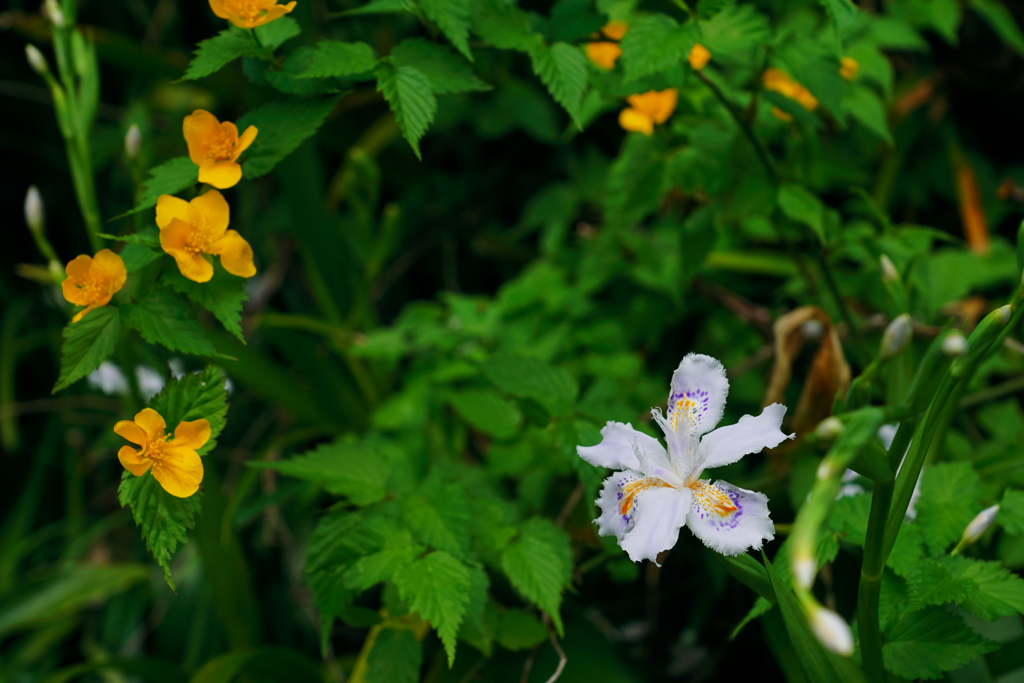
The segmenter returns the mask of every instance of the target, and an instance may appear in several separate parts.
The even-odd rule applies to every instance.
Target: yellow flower
[[[620,40],[625,36],[629,29],[628,23],[620,20],[614,20],[607,23],[600,31],[607,37],[613,40]]]
[[[622,51],[618,44],[613,42],[591,42],[586,45],[585,50],[588,58],[598,67],[605,70],[614,70],[615,63]],[[621,40],[630,28],[624,21],[616,20],[607,23],[601,30],[604,36],[617,41]],[[592,34],[593,37],[598,37],[598,34]]]
[[[771,113],[779,119],[786,122],[790,122],[793,121],[793,116],[790,114],[782,110],[776,106],[771,107]]]
[[[295,0],[285,5],[277,5],[274,0],[209,0],[210,7],[218,18],[227,19],[237,27],[247,29],[251,29],[277,19],[293,10],[296,4]]]
[[[851,81],[855,78],[860,68],[859,63],[853,58],[844,56],[841,59],[840,75],[846,80]]]
[[[251,125],[239,136],[236,124],[226,121],[222,123],[212,114],[204,110],[197,110],[183,119],[183,133],[188,147],[190,159],[199,167],[198,180],[220,189],[230,188],[239,182],[242,176],[242,170],[237,161],[240,154],[252,144],[258,132],[256,127]]]
[[[762,77],[764,88],[777,92],[796,101],[809,111],[816,109],[819,101],[803,86],[790,78],[788,74],[777,68],[769,68],[764,73]]]
[[[203,478],[204,471],[202,461],[197,452],[210,438],[211,432],[209,422],[205,419],[180,423],[175,430],[174,439],[168,443],[165,420],[155,410],[145,408],[135,416],[134,421],[123,420],[116,423],[113,430],[125,439],[142,447],[139,451],[129,446],[123,446],[118,453],[118,458],[122,465],[135,476],[141,476],[150,468],[154,477],[169,494],[181,498],[189,497],[197,491]]]
[[[688,60],[691,66],[695,70],[699,70],[704,68],[711,58],[711,52],[704,46],[699,43],[696,43],[688,55]]]
[[[619,122],[621,127],[628,131],[639,132],[649,136],[653,134],[654,125],[664,123],[672,114],[677,104],[677,91],[674,87],[663,91],[650,91],[646,93],[630,95],[627,99],[630,107],[620,111]]]
[[[160,230],[160,243],[164,251],[174,257],[182,274],[187,278],[196,282],[208,282],[213,274],[213,266],[202,254],[220,255],[222,264],[229,273],[242,277],[252,277],[257,272],[253,263],[253,252],[247,241],[235,230],[229,230],[229,205],[218,190],[211,190],[189,202],[169,195],[161,195],[158,199],[156,210],[156,222]]]
[[[72,323],[77,322],[93,309],[106,305],[110,300],[113,294],[120,290],[126,282],[127,272],[122,258],[108,249],[103,249],[93,257],[81,255],[68,263],[65,270],[67,277],[62,283],[62,292],[67,302],[87,307],[73,316]]]

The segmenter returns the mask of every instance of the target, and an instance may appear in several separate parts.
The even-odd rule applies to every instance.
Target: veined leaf
[[[522,415],[517,405],[494,391],[488,390],[467,390],[450,394],[449,399],[457,411],[475,428],[499,438],[507,438],[514,435],[522,422]]]
[[[388,102],[403,134],[418,158],[422,159],[419,143],[436,114],[437,106],[432,84],[428,77],[419,70],[409,66],[396,66],[390,62],[382,62],[375,72],[378,84],[377,88]]]
[[[905,615],[897,621],[886,635],[883,651],[884,663],[887,670],[908,679],[922,678],[928,680],[941,678],[943,671],[954,669],[986,653],[998,649],[998,644],[985,639],[964,623],[959,616],[941,607],[929,607],[923,610]]]
[[[712,54],[712,58],[721,61],[745,61],[750,50],[767,42],[772,34],[766,17],[750,4],[739,4],[727,7],[707,20],[700,23],[700,31],[698,39]]]
[[[834,23],[837,30],[841,34],[854,25],[857,19],[858,8],[849,0],[821,0],[821,4],[825,9]]]
[[[395,574],[393,580],[402,599],[408,603],[411,610],[430,622],[440,637],[448,657],[449,667],[454,662],[457,633],[467,607],[471,582],[469,569],[461,562],[445,551],[436,551],[404,567]]]
[[[963,605],[964,609],[983,619],[993,620],[999,617],[1024,613],[1024,580],[995,561],[972,560],[962,556],[948,557],[937,560],[950,571],[954,579],[970,581],[973,585]]]
[[[432,475],[414,493],[403,498],[401,504],[403,519],[420,542],[440,550],[444,550],[455,555],[465,554],[470,530],[470,512],[469,501],[463,488],[457,483],[444,481]]]
[[[160,392],[150,400],[149,406],[163,416],[172,434],[179,422],[205,419],[209,422],[211,431],[210,439],[198,452],[202,455],[215,448],[217,438],[225,426],[228,407],[227,400],[226,379],[222,370],[214,366],[207,366],[203,371],[188,373],[179,378],[175,378],[168,382]]]
[[[416,9],[415,3],[411,0],[371,0],[371,1],[359,7],[348,10],[340,14],[347,16],[379,14],[404,13],[414,13]]]
[[[956,577],[946,565],[931,559],[925,558],[914,565],[906,576],[910,609],[914,610],[931,605],[940,605],[950,602],[961,604],[976,590],[972,580],[961,575]]]
[[[164,275],[164,281],[172,289],[204,307],[214,315],[236,338],[245,343],[240,323],[243,305],[248,299],[245,289],[246,279],[232,275],[224,270],[219,259],[214,259],[214,275],[210,281],[203,283],[197,283],[184,277],[177,268]]]
[[[200,42],[184,75],[184,80],[195,80],[215,73],[232,61],[241,57],[268,58],[273,52],[273,48],[258,45],[252,32],[232,25],[214,37]]]
[[[365,442],[337,441],[330,444],[324,444],[305,454],[282,461],[248,461],[247,466],[272,469],[284,474],[320,484],[330,493],[347,497],[356,505],[364,506],[381,500],[386,494],[385,487],[392,465],[383,452]]]
[[[534,518],[524,525],[518,538],[503,551],[501,558],[502,569],[517,590],[527,599],[546,612],[551,618],[559,634],[563,633],[560,609],[563,588],[569,583],[572,565],[569,541],[565,533],[544,519]]]
[[[541,36],[533,31],[531,20],[525,12],[501,0],[477,0],[471,4],[473,30],[486,42],[500,49],[509,49],[528,51],[543,43]]]
[[[365,676],[366,683],[414,683],[418,681],[423,658],[421,645],[410,630],[402,629],[386,628],[378,632],[368,656],[368,666]]]
[[[301,29],[297,21],[293,18],[288,16],[284,16],[255,28],[254,31],[257,35],[261,44],[272,51],[289,39],[298,35],[301,33]]]
[[[473,59],[468,42],[468,35],[470,23],[470,0],[419,0],[420,7],[429,19],[435,23],[463,56],[472,63]]]
[[[126,272],[131,273],[135,272],[152,262],[157,260],[165,253],[161,250],[138,244],[129,244],[119,253],[124,263]]]
[[[136,207],[116,218],[124,217],[155,206],[159,196],[164,194],[175,195],[198,182],[198,166],[192,162],[188,156],[175,158],[149,170],[149,179],[143,182]]]
[[[920,496],[916,504],[918,522],[931,555],[941,555],[949,545],[960,538],[964,530],[980,509],[979,499],[981,491],[980,479],[969,462],[942,463],[925,469],[920,484]]]
[[[894,142],[888,126],[888,118],[885,106],[880,97],[870,88],[855,85],[848,89],[842,101],[842,105],[848,114],[891,146]]]
[[[466,62],[447,48],[424,39],[414,38],[402,42],[390,53],[395,65],[412,67],[426,75],[430,81],[434,93],[438,95],[461,92],[490,90],[491,86],[477,77]]]
[[[1007,489],[1000,504],[1000,509],[996,519],[996,523],[1001,525],[1005,529],[1007,533],[1016,535],[1024,532],[1024,491],[1011,489]]]
[[[61,350],[61,368],[59,377],[53,388],[52,393],[62,390],[95,370],[115,349],[121,330],[121,323],[118,309],[110,306],[104,306],[91,311],[77,322],[69,322],[64,329]]]
[[[692,24],[679,25],[677,21],[667,15],[654,13],[641,15],[630,26],[630,30],[621,40],[622,58],[625,70],[625,82],[629,83],[649,75],[680,66],[686,59],[697,40]]]
[[[544,84],[554,99],[566,109],[578,129],[582,130],[581,117],[581,107],[584,93],[588,83],[586,57],[581,49],[567,43],[556,43],[548,47],[540,43],[529,51],[534,71]]]
[[[125,304],[123,318],[125,324],[138,331],[147,342],[162,345],[171,350],[189,354],[210,357],[216,355],[216,350],[190,312],[189,307],[179,296],[166,289],[154,289],[137,304]]]
[[[377,55],[371,46],[361,42],[350,43],[326,40],[312,45],[299,48],[289,55],[284,64],[284,71],[293,77],[302,79],[323,78],[345,78],[363,74],[369,75],[378,63]]]
[[[246,158],[242,165],[244,178],[256,178],[270,172],[276,165],[319,129],[337,102],[337,97],[323,99],[295,99],[266,104],[244,115],[236,124],[239,130],[243,131],[250,125],[255,125],[258,130],[257,137],[247,152]]]
[[[566,370],[554,367],[540,360],[515,356],[495,356],[483,363],[480,370],[500,389],[514,396],[537,399],[556,415],[564,415],[570,413],[579,388],[574,376]]]

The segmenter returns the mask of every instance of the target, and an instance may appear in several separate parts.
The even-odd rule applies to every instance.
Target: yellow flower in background
[[[793,116],[776,106],[772,106],[771,113],[782,121],[789,122],[793,121]]]
[[[788,98],[796,101],[809,111],[816,110],[819,101],[803,86],[791,78],[788,74],[777,68],[769,68],[764,73],[762,77],[764,88],[777,92]]]
[[[598,67],[605,70],[613,70],[618,57],[622,55],[622,50],[616,42],[588,42],[585,49],[588,58]],[[624,21],[614,20],[606,24],[600,31],[604,36],[617,41],[622,39],[629,29],[628,25]],[[593,34],[595,38],[598,34]]]
[[[234,275],[248,278],[256,274],[251,246],[237,231],[228,229],[230,212],[228,204],[219,191],[211,190],[189,202],[169,195],[162,195],[158,198],[156,210],[156,221],[160,231],[160,243],[164,251],[175,258],[181,273],[187,278],[200,283],[210,281],[214,271],[211,263],[203,254],[219,255],[225,270]]]
[[[180,423],[175,430],[174,439],[168,442],[165,420],[159,413],[149,408],[145,408],[135,416],[134,421],[123,420],[116,423],[113,429],[115,433],[142,448],[138,450],[129,446],[123,446],[118,453],[118,459],[125,468],[135,476],[140,476],[151,469],[154,477],[168,494],[181,498],[188,497],[196,493],[203,478],[204,471],[202,461],[197,452],[209,439],[211,434],[210,423],[205,419]]]
[[[68,263],[65,269],[67,277],[62,283],[62,292],[65,299],[70,303],[87,307],[73,316],[72,323],[77,322],[93,309],[107,305],[113,294],[120,290],[126,282],[127,272],[122,258],[108,249],[103,249],[94,256],[80,255]]]
[[[210,112],[203,110],[197,110],[183,119],[183,132],[188,148],[190,158],[199,168],[198,180],[220,189],[230,188],[239,182],[242,176],[242,169],[237,160],[240,154],[250,146],[258,134],[257,128],[251,125],[239,136],[237,127],[234,123],[226,121],[222,123]]]
[[[848,81],[853,81],[859,71],[860,67],[859,63],[853,58],[844,56],[841,59],[840,75]]]
[[[296,5],[295,1],[290,2],[286,5],[277,5],[275,0],[208,0],[211,8],[218,18],[226,19],[239,28],[250,29],[257,27],[279,18],[285,14],[290,13]]]
[[[619,121],[621,127],[627,131],[638,132],[648,135],[653,135],[654,125],[664,123],[673,113],[678,101],[677,89],[672,88],[662,91],[650,91],[646,93],[632,95],[627,98],[630,107],[620,112]]]
[[[704,68],[711,59],[711,52],[704,46],[699,43],[696,43],[689,53],[688,58],[689,63],[694,70],[700,70]]]

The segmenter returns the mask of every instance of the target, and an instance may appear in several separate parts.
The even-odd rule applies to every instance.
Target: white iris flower
[[[746,414],[734,425],[714,429],[723,415],[729,385],[723,365],[711,356],[692,354],[685,356],[672,377],[667,419],[657,407],[651,413],[666,435],[668,452],[658,440],[636,430],[629,424],[610,422],[601,430],[602,443],[591,447],[577,446],[578,455],[593,465],[620,470],[607,479],[596,502],[602,513],[596,521],[601,535],[615,535],[620,545],[635,563],[647,558],[655,562],[659,553],[675,546],[681,527],[686,526],[707,546],[725,555],[738,555],[775,537],[764,494],[735,487],[725,482],[699,478],[705,469],[733,464],[745,455],[774,447],[791,436],[779,430],[787,407],[778,403],[767,406],[757,418]]]

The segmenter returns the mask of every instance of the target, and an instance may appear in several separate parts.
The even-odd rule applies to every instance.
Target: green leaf
[[[824,224],[824,212],[825,208],[819,198],[801,186],[788,184],[780,187],[778,191],[777,200],[778,206],[787,217],[809,227],[824,245],[826,240]]]
[[[285,16],[262,25],[254,29],[258,37],[261,44],[272,51],[289,39],[300,34],[301,30],[299,23],[292,17]]]
[[[487,43],[499,49],[511,49],[523,51],[529,51],[543,42],[539,34],[534,32],[530,18],[525,12],[512,5],[501,0],[476,0],[471,6],[473,30]]]
[[[868,494],[859,494],[854,496],[845,496],[837,500],[828,518],[828,524],[838,535],[839,540],[859,546],[864,546],[872,496]]]
[[[403,498],[401,504],[403,519],[418,540],[423,543],[439,550],[444,550],[455,555],[463,555],[468,543],[470,524],[470,514],[469,501],[461,485],[454,482],[444,482],[439,477],[430,476],[414,493]]]
[[[455,660],[456,636],[466,610],[469,599],[468,593],[471,582],[469,569],[453,556],[443,551],[436,551],[404,567],[394,575],[394,582],[402,599],[408,603],[411,610],[430,622],[440,637],[448,657],[449,667]]]
[[[892,569],[897,575],[905,577],[922,557],[924,553],[924,538],[917,524],[903,524],[900,530],[893,548],[885,564]]]
[[[727,7],[708,20],[700,23],[700,35],[698,39],[712,54],[712,58],[718,61],[746,63],[751,50],[768,42],[771,36],[771,31],[766,17],[749,4],[741,4]]]
[[[121,330],[121,322],[118,308],[104,306],[91,311],[77,322],[69,323],[64,329],[61,350],[61,368],[59,377],[51,393],[62,390],[95,370],[115,349]]]
[[[999,648],[998,644],[985,639],[964,623],[959,616],[941,607],[929,607],[923,610],[904,615],[886,635],[883,651],[884,664],[887,670],[908,679],[922,678],[928,680],[941,678],[943,671],[954,669],[984,654]]]
[[[195,80],[215,73],[230,62],[241,57],[268,58],[273,54],[273,48],[258,46],[252,31],[231,26],[214,37],[203,41],[198,44],[193,58],[185,72],[183,80]]]
[[[128,244],[119,254],[123,261],[127,272],[130,273],[136,272],[147,265],[159,259],[165,253],[161,251],[139,244]]]
[[[917,519],[931,556],[941,555],[949,545],[961,537],[964,530],[980,509],[979,498],[981,494],[980,478],[969,462],[941,463],[925,469],[920,484],[920,496],[916,504]]]
[[[546,612],[551,618],[560,635],[564,632],[560,611],[563,587],[569,586],[572,566],[571,550],[568,538],[563,531],[544,519],[534,518],[523,525],[519,537],[504,550],[501,557],[501,567],[515,588],[528,600]]]
[[[588,82],[586,57],[580,48],[566,43],[555,43],[549,47],[539,44],[529,51],[534,71],[547,88],[552,97],[566,109],[578,129],[582,130],[581,117],[581,109],[583,98]]]
[[[949,569],[954,578],[967,580],[973,583],[973,587],[962,607],[982,619],[993,620],[999,617],[1024,613],[1024,580],[1004,567],[999,562],[974,560],[960,556],[939,558],[939,562]]]
[[[337,97],[325,99],[302,98],[269,103],[247,113],[237,123],[238,130],[243,131],[250,125],[256,125],[258,133],[242,164],[244,177],[251,179],[265,175],[309,137],[316,133],[337,102]]]
[[[665,182],[665,155],[660,141],[657,137],[633,134],[626,136],[619,155],[609,169],[605,183],[604,202],[609,222],[618,225],[629,225],[639,220],[649,212],[657,208],[662,199]]]
[[[498,643],[506,649],[512,651],[519,651],[528,649],[544,641],[548,635],[548,631],[536,617],[522,610],[514,609],[508,609],[502,616],[497,636]]]
[[[210,440],[198,451],[203,456],[215,447],[217,438],[225,426],[228,407],[225,383],[226,379],[222,370],[214,366],[207,366],[203,371],[190,373],[178,378],[172,378],[157,395],[150,400],[149,407],[156,411],[165,419],[170,431],[174,430],[180,422],[207,419],[211,430]]]
[[[926,558],[916,563],[906,576],[910,609],[914,610],[931,605],[941,605],[947,602],[962,603],[972,594],[976,586],[972,580],[964,576],[955,576],[947,566],[931,559]]]
[[[513,356],[495,356],[484,362],[481,366],[482,373],[501,390],[514,396],[535,399],[540,402],[554,414],[559,416],[570,414],[579,389],[577,381],[571,373],[561,368],[556,368],[538,359]]]
[[[146,228],[134,234],[119,236],[103,233],[97,234],[101,238],[133,244],[144,245],[149,247],[160,248],[159,234],[156,229]]]
[[[419,682],[423,656],[421,645],[410,630],[387,628],[378,632],[368,656],[368,666],[365,676],[366,683],[414,683]]]
[[[388,545],[379,551],[361,557],[344,572],[343,579],[346,587],[361,592],[383,581],[391,579],[396,571],[414,561],[427,549],[423,546],[413,543],[411,534],[405,531],[403,539],[398,540],[396,545]]]
[[[1020,491],[1012,489],[1007,489],[1000,504],[1000,509],[995,521],[1005,529],[1007,533],[1015,535],[1020,534],[1024,531],[1024,491]]]
[[[391,471],[391,463],[384,453],[368,442],[339,440],[328,444],[324,444],[305,454],[281,461],[246,462],[248,466],[276,470],[280,473],[320,484],[331,494],[348,497],[354,504],[361,506],[369,505],[384,498],[386,494],[385,486]]]
[[[970,8],[980,14],[1005,43],[1020,55],[1024,56],[1024,36],[1010,11],[998,0],[970,0],[968,4]]]
[[[630,30],[621,40],[622,56],[625,72],[625,82],[628,83],[652,74],[678,67],[685,61],[697,40],[693,25],[689,24],[681,26],[672,18],[663,14],[646,14],[639,16],[630,26]]]
[[[436,114],[437,106],[432,84],[428,77],[417,69],[407,66],[396,66],[389,62],[382,62],[375,71],[378,84],[377,89],[389,103],[405,139],[408,141],[418,159],[422,159],[419,143]]]
[[[424,39],[416,38],[403,41],[390,54],[396,66],[409,66],[425,74],[432,84],[433,92],[438,95],[471,91],[484,91],[492,89],[489,84],[477,78],[469,64],[446,47],[436,44]]]
[[[846,112],[865,127],[891,146],[893,141],[888,125],[888,118],[885,106],[880,97],[872,89],[862,86],[854,85],[847,89],[842,101],[842,105]]]
[[[470,0],[420,0],[419,5],[428,18],[435,23],[463,56],[470,61],[474,61],[469,47],[468,37],[470,22]]]
[[[163,570],[165,580],[173,591],[175,587],[170,571],[170,561],[178,545],[187,542],[187,531],[194,528],[201,505],[201,491],[187,498],[178,498],[167,493],[149,471],[138,478],[125,470],[118,491],[118,499],[122,507],[129,506],[137,526],[141,527],[142,536],[154,558]]]
[[[415,13],[416,9],[415,3],[410,0],[371,0],[371,1],[359,7],[339,13],[346,16],[399,13]]]
[[[820,0],[822,5],[832,20],[836,28],[840,34],[853,26],[857,20],[858,8],[849,0]]]
[[[353,43],[325,40],[310,46],[301,47],[290,54],[283,64],[284,71],[293,77],[302,79],[321,78],[344,78],[372,72],[378,63],[377,55],[370,45],[360,42]]]
[[[243,306],[248,299],[245,289],[246,279],[232,275],[224,270],[219,259],[214,259],[214,276],[206,283],[197,283],[184,277],[177,268],[164,274],[164,281],[170,288],[202,306],[213,314],[236,338],[245,343],[240,323]]]
[[[495,391],[489,390],[466,390],[449,394],[448,398],[457,411],[475,428],[500,439],[509,438],[517,432],[522,421],[522,415],[516,403],[505,398]]]
[[[192,162],[188,156],[175,158],[149,170],[149,179],[143,182],[136,207],[116,218],[123,217],[155,206],[159,196],[164,194],[175,195],[198,182],[198,166]]]
[[[174,293],[166,289],[154,289],[137,304],[125,304],[123,317],[125,325],[138,331],[147,342],[162,345],[171,350],[199,356],[214,356],[218,352],[206,337],[202,328],[194,319],[187,303]]]

